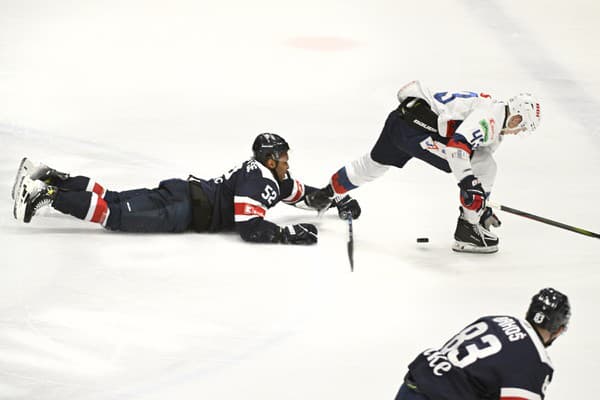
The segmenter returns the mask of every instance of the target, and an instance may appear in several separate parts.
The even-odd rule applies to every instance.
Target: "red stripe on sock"
[[[104,198],[103,197],[105,193],[105,189],[99,184],[95,182],[94,183],[93,189],[92,191],[102,198]]]
[[[337,172],[332,176],[331,180],[332,186],[336,194],[343,194],[347,192],[348,191],[339,181],[339,175]]]
[[[105,200],[99,197],[92,217],[90,221],[93,222],[99,223],[103,224],[105,220],[108,212],[108,208],[107,204]]]

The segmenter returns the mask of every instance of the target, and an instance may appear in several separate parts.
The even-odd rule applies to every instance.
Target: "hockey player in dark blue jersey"
[[[547,288],[534,295],[524,320],[509,316],[488,316],[478,319],[452,338],[441,349],[429,349],[419,354],[411,364],[395,400],[544,400],[546,388],[552,379],[553,367],[545,349],[566,330],[570,317],[570,306],[567,296],[551,288]]]
[[[156,189],[138,189],[119,192],[108,190],[84,175],[72,177],[68,174],[59,172],[43,164],[35,164],[26,158],[21,162],[13,188],[14,208],[15,219],[28,223],[41,207],[48,205],[61,212],[82,219],[98,223],[110,230],[129,232],[181,232],[189,230],[200,232],[213,232],[237,230],[245,241],[255,242],[297,244],[311,244],[317,242],[317,228],[313,224],[303,223],[281,227],[265,219],[266,211],[281,201],[287,204],[310,209],[304,202],[305,195],[317,189],[304,185],[291,177],[288,171],[288,144],[280,135],[265,133],[257,136],[253,144],[253,157],[219,177],[207,180],[190,175],[189,180],[173,179],[162,181]],[[356,219],[360,214],[360,207],[357,201],[347,196],[337,200],[334,204],[340,214],[350,212]]]

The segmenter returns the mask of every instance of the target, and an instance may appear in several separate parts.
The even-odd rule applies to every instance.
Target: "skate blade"
[[[456,241],[455,242],[452,247],[452,250],[456,252],[471,253],[485,254],[494,253],[498,251],[498,245],[489,246],[485,247],[476,246],[472,244],[464,242]]]
[[[29,197],[29,193],[28,186],[33,184],[32,180],[28,178],[25,174],[20,177],[18,188],[15,194],[15,197],[13,209],[13,214],[14,218],[20,221],[25,222],[30,222],[25,220],[25,213]]]
[[[17,196],[17,191],[21,184],[23,177],[31,173],[35,165],[26,157],[24,157],[21,162],[17,171],[11,194],[13,201]]]

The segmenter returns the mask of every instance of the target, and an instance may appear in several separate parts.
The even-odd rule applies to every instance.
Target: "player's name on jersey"
[[[493,319],[503,331],[511,342],[521,340],[527,337],[527,334],[522,331],[520,327],[514,319],[509,317],[497,317]]]

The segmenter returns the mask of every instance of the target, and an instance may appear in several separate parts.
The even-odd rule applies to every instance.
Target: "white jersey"
[[[398,93],[398,98],[400,102],[409,97],[415,97],[423,99],[430,105],[432,111],[438,115],[438,131],[441,136],[450,138],[455,134],[462,136],[471,150],[481,147],[490,147],[493,153],[501,140],[500,132],[503,126],[506,115],[506,103],[493,99],[487,94],[468,91],[449,92],[449,91],[432,92],[428,89],[423,87],[419,81],[412,81],[400,89]]]
[[[415,97],[423,99],[430,105],[432,111],[438,115],[438,129],[439,135],[450,139],[449,145],[434,143],[433,147],[441,149],[457,180],[461,181],[465,176],[473,174],[479,178],[486,192],[491,192],[495,180],[496,170],[496,164],[492,156],[502,140],[501,132],[507,116],[505,103],[491,98],[488,94],[466,91],[445,91],[433,92],[422,86],[419,81],[412,81],[401,88],[397,95],[400,102],[409,97]]]
[[[473,92],[433,92],[423,87],[419,81],[413,81],[402,87],[398,93],[398,100],[402,103],[406,98],[413,97],[425,100],[437,116],[437,133],[433,134],[426,127],[422,132],[430,132],[429,136],[419,139],[421,148],[446,161],[450,170],[459,182],[469,175],[473,175],[478,178],[487,194],[491,193],[495,180],[497,169],[493,154],[502,140],[501,132],[507,115],[505,103],[492,99],[489,95]],[[381,176],[393,165],[376,161],[371,151],[345,165],[332,175],[330,182],[335,194],[341,195]],[[481,211],[464,210],[464,216],[470,223],[478,223]],[[390,116],[399,111],[395,109]]]

